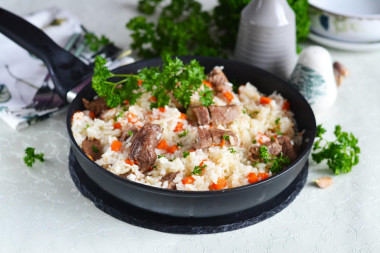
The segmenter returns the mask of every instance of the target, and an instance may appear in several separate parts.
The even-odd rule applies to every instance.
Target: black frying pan
[[[47,66],[60,95],[69,102],[74,98],[68,110],[67,119],[67,128],[75,156],[87,175],[102,188],[109,193],[126,202],[147,210],[163,214],[182,217],[210,217],[233,213],[257,206],[273,199],[289,185],[299,174],[306,163],[315,137],[316,125],[314,115],[308,103],[298,91],[286,82],[265,71],[250,65],[230,60],[207,57],[194,57],[190,56],[180,57],[185,63],[195,58],[204,66],[207,73],[215,66],[224,66],[224,71],[229,79],[238,84],[243,84],[249,81],[255,85],[261,92],[268,94],[276,91],[283,95],[290,103],[299,129],[304,130],[303,141],[298,153],[298,158],[290,165],[280,173],[265,180],[245,186],[219,191],[192,192],[168,190],[139,184],[117,176],[99,166],[88,158],[74,140],[71,130],[71,118],[74,112],[83,109],[82,98],[90,100],[96,95],[90,84],[91,78],[91,70],[79,60],[58,46],[40,30],[19,17],[0,8],[0,31],[20,45],[43,60]],[[114,73],[135,73],[140,69],[146,67],[157,66],[162,63],[160,59],[149,59],[115,69]],[[80,90],[77,95],[76,90]]]

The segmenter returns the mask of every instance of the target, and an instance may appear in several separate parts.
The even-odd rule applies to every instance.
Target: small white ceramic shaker
[[[321,117],[326,114],[335,102],[337,94],[337,88],[333,72],[331,56],[325,48],[318,46],[310,46],[303,50],[300,55],[295,68],[290,78],[290,83],[295,86],[310,104],[313,111],[317,118]]]

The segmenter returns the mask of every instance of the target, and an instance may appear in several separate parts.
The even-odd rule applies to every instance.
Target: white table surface
[[[380,139],[380,72],[379,68],[380,52],[351,53],[329,49],[333,59],[344,63],[352,72],[339,89],[337,101],[328,115],[320,121],[332,134],[335,124],[341,124],[344,131],[352,131],[359,139],[359,144],[362,150],[359,164],[348,174],[335,176],[323,165],[317,165],[310,160],[308,181],[301,193],[287,208],[273,217],[253,226],[230,232],[207,235],[177,235],[158,232],[133,226],[111,217],[96,208],[93,203],[81,195],[73,184],[68,171],[68,155],[70,146],[65,123],[65,113],[32,126],[17,133],[0,120],[0,252],[192,252],[380,252],[380,165],[377,144]],[[136,1],[118,0],[107,1],[41,0],[26,1],[16,0],[2,0],[0,6],[19,14],[24,14],[54,5],[70,11],[80,17],[88,28],[99,34],[106,34],[119,45],[126,46],[130,43],[129,33],[125,28],[125,23],[136,14]],[[32,146],[45,153],[47,162],[38,163],[32,168],[25,167],[22,159],[26,146]],[[335,182],[330,188],[323,190],[316,188],[312,181],[321,176],[332,176]],[[217,1],[203,1],[208,9]]]

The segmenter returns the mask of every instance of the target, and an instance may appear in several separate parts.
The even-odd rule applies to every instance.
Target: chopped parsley
[[[247,110],[246,109],[242,109],[242,112],[245,114],[247,114]]]
[[[193,175],[202,175],[202,171],[203,173],[202,169],[206,168],[208,166],[204,164],[205,165],[199,166],[195,166],[193,171],[190,173]]]
[[[272,142],[275,141],[275,137],[273,136],[270,137],[270,138]]]
[[[321,125],[317,125],[316,140],[313,146],[313,151],[319,151],[312,154],[312,158],[315,162],[319,163],[323,161],[323,160],[327,160],[327,164],[330,169],[337,175],[341,173],[346,173],[351,171],[352,167],[359,163],[359,157],[358,155],[361,151],[358,145],[358,139],[351,133],[343,132],[340,125],[336,125],[334,133],[336,140],[331,142],[324,140],[322,136],[326,131]]]
[[[275,120],[275,124],[278,125],[280,120],[280,118],[278,118]]]
[[[207,85],[203,85],[204,89],[202,92],[201,90],[199,94],[200,96],[200,100],[203,106],[209,106],[213,104],[213,92]]]
[[[183,145],[184,144],[180,143],[175,144],[179,147],[183,147]]]
[[[163,158],[161,157],[165,157],[165,155],[158,155],[158,159]]]
[[[225,141],[229,141],[230,140],[230,136],[226,134],[225,135],[224,133],[223,138]]]
[[[181,138],[187,135],[189,132],[188,130],[185,130],[177,136],[181,137],[179,138]]]
[[[185,158],[190,155],[190,152],[185,151],[184,153],[183,151],[183,158]]]
[[[283,135],[283,133],[281,131],[277,130],[276,134],[277,132],[277,135]]]
[[[232,148],[227,149],[231,152],[229,153],[235,154],[233,153],[237,153],[235,152],[237,151]]]
[[[255,118],[259,113],[259,111],[255,111],[249,114],[249,116],[253,118]]]
[[[263,145],[264,146],[260,146],[259,151],[260,157],[264,163],[266,163],[270,165],[270,169],[272,173],[277,173],[281,171],[286,165],[290,164],[290,159],[287,157],[283,157],[283,153],[281,151],[280,157],[274,156],[269,153],[267,147]]]
[[[251,141],[253,142],[251,143],[256,144],[257,142],[257,140],[255,139]]]
[[[131,137],[133,134],[133,132],[132,131],[128,131],[128,135]]]
[[[25,154],[26,154],[23,158],[24,161],[27,166],[32,167],[32,166],[35,162],[36,159],[42,162],[44,162],[44,154],[42,153],[36,154],[35,152],[35,148],[29,147],[28,146],[25,150]]]
[[[86,124],[86,129],[89,128],[90,125],[88,124]]]
[[[98,153],[99,151],[99,149],[94,145],[92,145],[91,148],[93,152]]]

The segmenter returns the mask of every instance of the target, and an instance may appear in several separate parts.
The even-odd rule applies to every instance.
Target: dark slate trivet
[[[95,204],[97,208],[118,219],[133,225],[163,232],[181,234],[205,234],[223,232],[235,230],[255,224],[271,217],[286,208],[296,197],[305,185],[308,172],[308,162],[304,167],[301,172],[293,182],[280,194],[273,199],[254,208],[233,214],[209,218],[181,218],[162,215],[142,209],[126,203],[114,197],[103,190],[97,185],[86,175],[77,161],[71,149],[70,151],[69,160],[69,168],[71,176],[76,186],[81,193]]]

